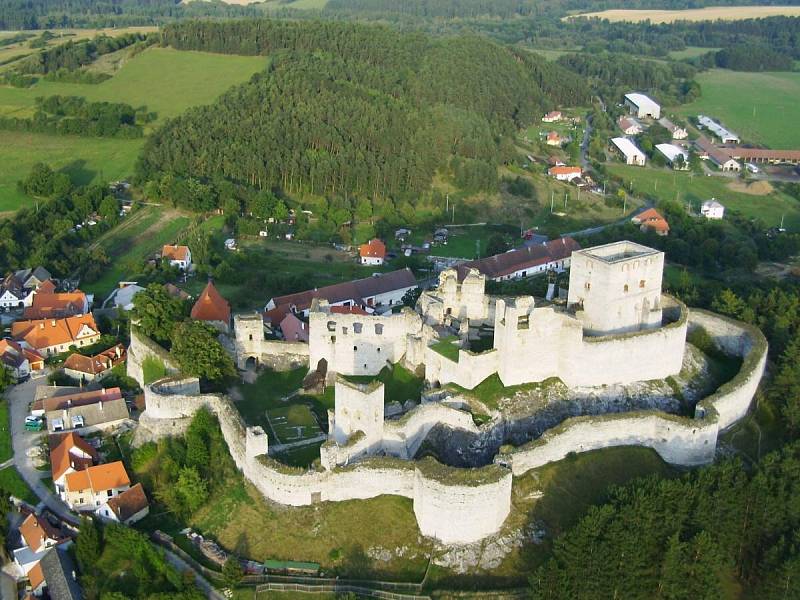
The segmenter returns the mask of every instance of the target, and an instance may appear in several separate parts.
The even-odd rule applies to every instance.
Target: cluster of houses
[[[132,485],[123,463],[119,461],[103,463],[100,454],[94,446],[75,432],[50,434],[48,442],[53,483],[59,497],[74,511],[92,515],[105,521],[130,525],[144,518],[149,512],[149,502],[141,484]],[[19,572],[29,580],[28,591],[30,596],[69,600],[83,598],[76,577],[76,571],[68,550],[78,532],[48,511],[38,514],[23,504],[21,509],[24,519],[19,527],[20,545],[13,552],[13,560]]]

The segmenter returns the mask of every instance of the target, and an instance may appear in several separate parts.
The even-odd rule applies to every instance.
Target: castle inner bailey
[[[661,292],[662,253],[636,244],[622,242],[574,252],[567,303],[538,303],[531,297],[494,297],[485,293],[485,278],[476,271],[468,271],[460,282],[454,269],[441,273],[438,288],[423,293],[415,310],[407,308],[396,314],[378,315],[330,307],[325,301],[314,301],[309,316],[309,344],[266,340],[260,314],[235,317],[235,345],[239,367],[265,365],[278,370],[303,366],[311,370],[326,360],[328,381],[335,384],[335,405],[328,415],[328,440],[321,446],[319,464],[308,469],[291,468],[271,458],[268,437],[259,427],[247,427],[229,397],[201,393],[196,379],[175,376],[144,386],[140,358],[158,353],[158,347],[133,328],[128,370],[144,388],[147,407],[136,433],[136,443],[181,432],[197,409],[205,406],[216,414],[236,465],[263,495],[279,503],[296,506],[393,494],[411,498],[421,533],[449,544],[473,543],[499,531],[510,511],[513,478],[572,453],[628,444],[653,448],[668,463],[690,466],[713,461],[719,434],[746,414],[765,367],[767,344],[759,329],[708,312],[691,309]],[[496,441],[496,424],[506,418],[499,412],[481,426],[475,425],[468,398],[452,397],[451,382],[470,390],[495,373],[506,387],[559,377],[569,389],[660,380],[681,372],[688,331],[702,327],[724,352],[743,358],[740,372],[711,395],[699,401],[693,417],[671,415],[654,408],[567,418],[526,443],[494,455],[494,462],[478,468],[452,468],[429,458],[416,460],[420,448],[434,428],[479,443]],[[347,376],[377,375],[385,366],[398,363],[424,372],[429,388],[421,403],[398,418],[390,418],[385,407],[383,382],[353,383]],[[479,352],[469,350],[470,341],[491,333],[492,348]],[[442,350],[449,342],[458,348]]]

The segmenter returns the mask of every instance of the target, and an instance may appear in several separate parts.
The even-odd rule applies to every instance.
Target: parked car
[[[42,431],[43,427],[43,422],[41,418],[34,416],[30,415],[25,417],[25,429],[29,431]]]

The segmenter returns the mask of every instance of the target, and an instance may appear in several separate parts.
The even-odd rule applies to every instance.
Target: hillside
[[[279,188],[290,193],[391,197],[400,194],[416,194],[429,189],[437,172],[465,190],[496,190],[498,165],[514,157],[513,134],[546,109],[560,103],[579,104],[587,99],[587,91],[576,76],[535,56],[517,54],[507,48],[477,37],[431,38],[418,33],[404,34],[385,28],[341,23],[264,21],[194,22],[165,27],[163,39],[177,49],[242,54],[270,54],[273,58],[267,70],[225,94],[213,105],[193,109],[158,130],[147,143],[138,167],[139,182],[196,178],[207,184],[222,177],[233,183],[262,188]]]

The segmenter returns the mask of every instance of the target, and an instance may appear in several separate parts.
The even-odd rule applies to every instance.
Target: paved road
[[[44,433],[25,431],[25,418],[29,413],[29,404],[33,399],[36,387],[47,383],[45,376],[33,378],[6,391],[5,395],[8,401],[10,409],[10,422],[14,455],[14,463],[19,473],[34,492],[49,509],[66,521],[75,524],[79,523],[78,519],[69,509],[63,501],[58,498],[41,480],[49,476],[49,472],[37,470],[32,461],[27,455],[28,449],[41,443]]]

